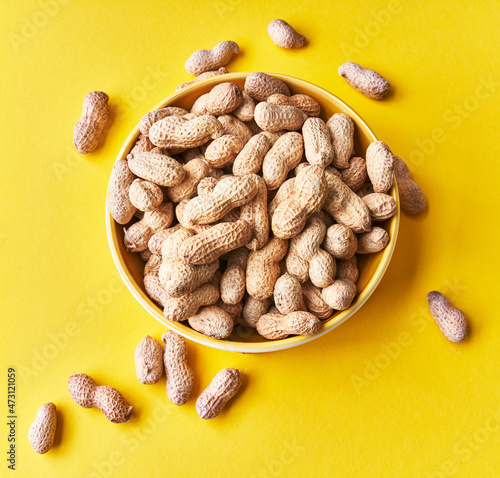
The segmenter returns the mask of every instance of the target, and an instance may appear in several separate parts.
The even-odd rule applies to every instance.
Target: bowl
[[[183,322],[173,322],[166,320],[160,307],[146,295],[143,283],[143,275],[144,263],[137,253],[131,253],[126,250],[123,241],[124,232],[123,227],[114,221],[109,211],[109,186],[106,203],[106,225],[108,241],[113,259],[121,277],[132,294],[148,313],[164,325],[190,340],[213,348],[244,353],[258,353],[276,351],[304,344],[329,332],[352,316],[363,306],[380,282],[388,266],[395,248],[400,218],[399,198],[396,181],[390,193],[397,203],[397,212],[393,217],[381,224],[389,233],[390,241],[384,250],[376,254],[358,256],[358,265],[360,276],[357,284],[359,293],[349,308],[343,311],[337,312],[327,319],[322,321],[322,326],[316,334],[308,336],[291,336],[284,339],[272,341],[265,339],[249,328],[236,326],[231,336],[223,340],[219,340],[208,337],[192,329]],[[306,94],[317,100],[322,108],[321,117],[326,121],[332,114],[340,112],[348,114],[355,122],[355,150],[363,156],[370,142],[376,141],[376,137],[359,115],[336,96],[315,85],[300,79],[284,75],[270,73],[271,75],[284,81],[288,86],[292,94]],[[154,109],[158,109],[168,106],[178,106],[188,110],[199,96],[209,92],[215,85],[225,82],[234,82],[243,89],[245,79],[251,72],[239,72],[214,77],[201,81],[172,94],[158,104]],[[139,136],[139,129],[137,125],[125,142],[118,155],[117,160],[125,159]]]

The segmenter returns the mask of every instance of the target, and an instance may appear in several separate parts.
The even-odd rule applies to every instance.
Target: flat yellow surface
[[[2,150],[0,245],[2,342],[1,352],[2,476],[8,476],[7,368],[16,368],[16,471],[12,476],[126,477],[130,476],[329,477],[499,477],[500,435],[498,245],[499,115],[498,2],[405,2],[401,1],[295,2],[216,0],[208,2],[12,1],[2,2],[0,59],[3,69],[0,91]],[[289,351],[255,356],[216,351],[189,343],[190,365],[195,369],[196,383],[191,400],[180,409],[166,400],[164,379],[152,387],[138,384],[132,356],[137,342],[148,333],[159,340],[164,329],[141,308],[119,279],[106,242],[104,215],[105,193],[113,162],[125,138],[143,114],[189,77],[182,67],[192,51],[231,39],[239,43],[242,52],[229,66],[230,71],[270,71],[303,78],[329,90],[351,105],[396,153],[406,159],[429,200],[429,212],[415,219],[403,218],[395,254],[384,279],[368,303],[354,317],[324,337]],[[100,383],[118,387],[134,407],[134,418],[125,425],[111,425],[97,409],[83,410],[70,400],[66,383],[70,374],[87,372]],[[86,93],[99,89],[110,94],[113,118],[101,148],[84,158],[73,150],[72,135]],[[217,419],[205,422],[196,417],[195,399],[217,371],[225,367],[237,367],[246,372],[242,391]],[[433,288],[443,292],[468,315],[472,331],[470,341],[454,346],[444,339],[429,314],[425,296]],[[349,87],[337,74],[337,66],[350,59],[377,70],[391,81],[394,93],[381,103],[369,99]],[[41,457],[30,448],[26,433],[40,406],[49,400],[57,404],[59,421],[55,447]],[[310,40],[303,50],[283,51],[272,44],[265,31],[269,20],[284,17]]]

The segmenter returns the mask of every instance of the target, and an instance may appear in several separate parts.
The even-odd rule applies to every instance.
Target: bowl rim
[[[398,186],[394,177],[392,196],[396,199],[397,210],[390,223],[390,241],[384,250],[379,253],[382,257],[379,265],[365,287],[357,297],[355,303],[345,310],[338,313],[335,321],[325,326],[325,322],[331,318],[322,320],[322,327],[316,334],[305,336],[293,336],[282,339],[262,342],[242,342],[213,339],[185,326],[182,322],[174,322],[164,319],[161,309],[138,287],[134,285],[135,281],[129,271],[124,265],[119,254],[118,237],[116,233],[118,226],[114,221],[109,210],[109,190],[111,182],[109,180],[106,194],[105,217],[107,238],[113,260],[121,278],[131,293],[144,309],[164,326],[197,343],[221,350],[244,353],[259,353],[279,351],[307,343],[324,335],[339,326],[356,313],[366,302],[376,289],[384,275],[391,260],[396,245],[400,221],[400,208]],[[378,140],[365,121],[348,105],[334,94],[308,81],[287,75],[267,72],[266,73],[285,82],[293,87],[294,83],[305,84],[309,87],[317,90],[321,95],[330,97],[338,105],[364,127],[372,142]],[[172,93],[157,104],[151,111],[165,107],[173,103],[187,92],[203,87],[210,83],[243,79],[253,72],[235,72],[208,78],[197,82]],[[137,124],[128,136],[121,148],[115,161],[125,159],[127,154],[139,135],[139,124]]]

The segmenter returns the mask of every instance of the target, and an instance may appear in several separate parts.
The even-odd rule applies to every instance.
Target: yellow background
[[[500,438],[498,244],[499,117],[498,2],[391,1],[299,2],[216,0],[204,2],[34,1],[2,1],[0,58],[3,68],[0,92],[2,144],[0,186],[2,213],[0,224],[2,317],[1,377],[2,417],[6,417],[6,367],[17,368],[17,476],[186,476],[499,477]],[[213,350],[189,343],[190,361],[197,381],[191,400],[180,409],[166,400],[164,381],[148,387],[136,381],[133,359],[135,345],[148,333],[159,340],[164,329],[143,310],[120,281],[107,246],[104,217],[105,192],[112,164],[124,140],[143,114],[189,78],[182,66],[193,50],[211,47],[221,40],[236,40],[242,51],[229,66],[230,71],[262,70],[301,77],[333,92],[355,109],[382,140],[407,161],[430,202],[429,212],[418,218],[403,217],[395,255],[380,286],[359,313],[325,337],[285,352],[253,356]],[[111,425],[97,409],[85,410],[72,402],[66,388],[69,375],[85,371],[101,383],[117,387],[135,408],[133,419],[125,425]],[[72,133],[86,93],[99,89],[109,93],[113,120],[101,148],[83,158],[72,148]],[[245,370],[245,386],[220,417],[207,423],[196,416],[195,399],[217,371],[227,366]],[[468,315],[472,330],[470,341],[455,346],[445,340],[427,311],[426,292],[438,288]],[[339,64],[354,60],[383,74],[393,85],[393,95],[381,102],[372,101],[349,87],[337,73]],[[43,457],[31,450],[26,433],[39,407],[48,400],[57,404],[59,424],[54,448]],[[273,45],[266,34],[267,23],[274,18],[285,18],[310,40],[308,47],[284,52]],[[2,451],[7,449],[7,426],[1,425]],[[4,451],[0,471],[7,476]]]

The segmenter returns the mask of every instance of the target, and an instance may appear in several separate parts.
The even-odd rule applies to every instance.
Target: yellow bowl
[[[144,289],[143,280],[144,263],[137,253],[131,253],[126,250],[123,243],[123,226],[115,223],[109,211],[109,186],[106,204],[106,225],[108,240],[113,258],[120,275],[130,291],[143,307],[156,319],[167,327],[187,338],[201,344],[219,349],[247,353],[260,353],[280,350],[303,344],[321,336],[338,326],[358,311],[374,291],[385,273],[395,248],[400,218],[398,189],[395,183],[391,193],[397,204],[397,214],[382,225],[389,233],[390,241],[386,248],[379,253],[358,257],[358,266],[360,270],[360,277],[358,283],[358,294],[349,308],[336,313],[322,322],[320,330],[312,336],[294,336],[274,341],[267,340],[249,329],[237,326],[230,337],[224,340],[216,340],[197,332],[182,322],[172,322],[165,319],[159,306],[147,296]],[[359,115],[337,97],[320,87],[299,79],[279,74],[271,74],[287,83],[292,94],[307,94],[319,102],[322,109],[321,117],[326,121],[332,114],[339,112],[348,114],[355,122],[355,151],[363,156],[370,142],[376,141],[376,137]],[[178,106],[188,110],[199,96],[208,92],[217,84],[229,81],[238,84],[242,89],[249,72],[239,72],[213,77],[199,82],[174,93],[158,104],[154,109],[159,109],[168,106]],[[120,151],[117,160],[125,159],[139,136],[138,125],[130,134]]]

